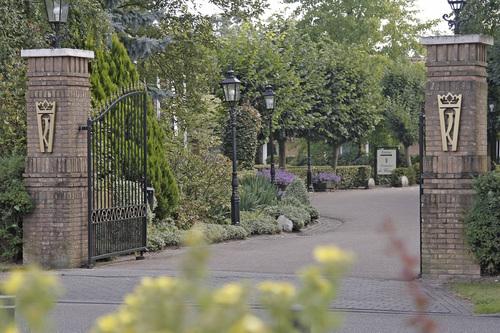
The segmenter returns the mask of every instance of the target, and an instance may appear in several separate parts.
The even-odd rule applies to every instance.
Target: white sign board
[[[391,175],[393,170],[397,168],[397,149],[377,149],[377,175]]]

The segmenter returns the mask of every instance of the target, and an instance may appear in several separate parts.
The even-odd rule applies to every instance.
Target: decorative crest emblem
[[[450,145],[451,147],[451,151],[457,151],[459,132],[461,111],[462,99],[462,95],[454,95],[450,93],[446,95],[438,95],[439,116],[443,151],[448,151]]]
[[[56,102],[50,102],[46,100],[40,102],[36,102],[37,121],[39,138],[40,150],[43,153],[52,153],[53,148],[53,144],[55,124]]]

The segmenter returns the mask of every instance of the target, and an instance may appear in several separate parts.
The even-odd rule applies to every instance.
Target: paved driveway
[[[352,271],[343,281],[339,297],[332,306],[332,311],[344,312],[345,322],[340,332],[413,332],[405,323],[416,312],[412,300],[408,295],[406,282],[402,281],[400,273],[401,267],[398,259],[387,252],[387,237],[379,231],[382,221],[390,217],[396,225],[400,236],[411,253],[419,254],[418,188],[413,188],[345,191],[313,194],[312,199],[314,205],[320,210],[322,217],[320,222],[300,233],[255,237],[247,240],[224,243],[211,246],[212,258],[210,264],[212,276],[210,283],[215,286],[231,281],[242,279],[254,282],[265,279],[273,279],[295,281],[294,273],[301,267],[311,262],[311,252],[316,245],[333,243],[356,253],[357,259]],[[176,275],[178,263],[185,249],[170,249],[162,252],[148,255],[145,261],[127,260],[100,266],[91,270],[84,269],[59,271],[67,292],[58,304],[54,316],[58,332],[86,332],[95,318],[116,308],[126,293],[130,292],[143,276]],[[419,284],[432,302],[428,313],[439,323],[439,332],[500,332],[500,318],[471,316],[469,305],[451,295],[440,286],[428,281]]]

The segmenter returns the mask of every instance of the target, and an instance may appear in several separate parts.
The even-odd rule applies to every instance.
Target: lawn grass
[[[500,313],[500,282],[472,282],[468,283],[462,282],[452,284],[452,288],[458,295],[471,301],[474,305],[474,312],[477,314],[493,314]]]

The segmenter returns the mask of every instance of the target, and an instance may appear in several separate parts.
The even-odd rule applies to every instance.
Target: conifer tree
[[[101,43],[95,46],[92,40],[88,41],[88,45],[95,50],[96,57],[92,65],[91,79],[93,104],[96,106],[101,105],[114,94],[121,90],[131,86],[139,81],[139,75],[124,46],[115,34],[112,38],[109,50]],[[148,182],[155,190],[158,205],[155,211],[156,217],[160,219],[165,217],[170,213],[174,211],[179,201],[179,191],[175,180],[167,159],[166,150],[166,142],[167,136],[164,130],[158,122],[151,101],[148,101],[147,116],[147,147],[148,153],[147,172]]]

